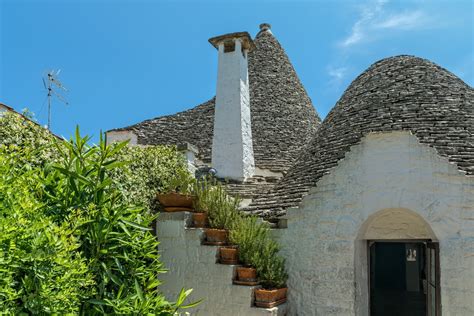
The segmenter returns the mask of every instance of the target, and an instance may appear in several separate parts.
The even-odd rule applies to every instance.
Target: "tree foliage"
[[[78,313],[81,302],[89,297],[94,283],[92,276],[88,270],[86,258],[78,250],[81,241],[74,235],[70,226],[65,223],[57,223],[40,211],[43,206],[42,202],[34,196],[35,186],[39,185],[39,171],[18,164],[17,155],[8,155],[0,151],[0,305],[6,314],[18,315],[22,313],[41,314],[59,313],[57,314]]]
[[[0,238],[0,306],[9,314],[73,314],[86,315],[119,314],[135,314],[172,315],[185,306],[185,300],[190,291],[183,290],[175,302],[168,302],[159,291],[159,274],[166,272],[159,259],[158,242],[149,229],[155,215],[144,210],[145,199],[131,196],[129,190],[156,191],[155,182],[165,186],[166,178],[151,180],[138,189],[134,185],[140,180],[127,178],[131,171],[141,167],[122,159],[133,152],[132,157],[140,156],[140,150],[126,150],[125,143],[109,146],[101,139],[98,145],[90,145],[88,137],[80,137],[78,130],[74,139],[68,142],[59,140],[40,127],[7,113],[0,118],[0,134],[6,137],[0,139]],[[180,165],[180,159],[173,149],[152,150],[147,148],[145,156],[151,161],[153,155],[163,152],[174,159],[167,166]],[[161,157],[152,162],[151,168],[161,166]],[[173,172],[167,169],[148,173],[156,175]],[[139,173],[151,166],[144,165]]]
[[[118,154],[118,160],[130,162],[121,168],[115,169],[112,175],[115,181],[120,185],[120,189],[127,194],[125,196],[128,202],[137,205],[141,205],[151,210],[156,210],[157,204],[155,197],[156,193],[167,191],[171,186],[176,174],[187,173],[187,167],[183,156],[179,154],[174,146],[156,146],[136,147],[124,147]]]

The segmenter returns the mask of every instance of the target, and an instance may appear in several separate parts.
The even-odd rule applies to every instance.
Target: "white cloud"
[[[424,25],[428,20],[424,12],[418,10],[413,12],[405,12],[400,14],[396,14],[389,17],[385,20],[381,22],[376,25],[377,28],[383,28],[387,29],[389,28],[407,30],[419,27]]]
[[[335,68],[329,67],[328,69],[328,73],[330,77],[331,77],[333,81],[339,81],[343,79],[346,74],[347,70],[347,68],[345,67],[341,67]]]
[[[361,14],[358,20],[354,24],[352,28],[351,33],[348,37],[340,42],[341,46],[345,47],[353,45],[363,40],[366,36],[366,28],[383,9],[384,6],[387,2],[387,0],[376,0],[371,2],[362,8]]]
[[[374,40],[382,31],[386,33],[387,30],[401,30],[405,31],[425,27],[430,25],[432,21],[428,17],[422,10],[416,10],[400,12],[392,12],[385,7],[389,0],[376,0],[368,2],[365,6],[363,6],[358,20],[354,22],[350,34],[345,38],[339,42],[339,46],[346,48],[350,47],[362,42],[367,41]]]

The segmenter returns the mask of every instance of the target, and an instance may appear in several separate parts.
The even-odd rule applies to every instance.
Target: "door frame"
[[[366,246],[367,260],[367,273],[368,305],[369,316],[372,311],[371,293],[371,254],[370,247],[377,242],[390,243],[419,243],[425,245],[425,264],[427,265],[426,280],[427,284],[426,303],[426,310],[427,316],[441,316],[441,299],[440,276],[440,259],[439,242],[428,239],[377,239],[373,240],[367,240]],[[429,265],[428,257],[429,249],[433,249],[435,253],[435,285],[434,283],[436,304],[434,313],[431,309],[431,297],[428,292],[429,285],[428,283],[429,273],[431,273],[431,265]]]

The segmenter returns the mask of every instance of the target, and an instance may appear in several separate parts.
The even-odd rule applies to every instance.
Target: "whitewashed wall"
[[[163,283],[159,288],[170,301],[176,298],[182,287],[194,289],[189,301],[201,299],[205,300],[197,307],[188,311],[192,315],[212,316],[284,316],[286,309],[286,305],[282,305],[268,309],[252,307],[254,287],[232,285],[235,266],[216,264],[217,247],[201,245],[203,229],[187,229],[186,224],[189,220],[190,213],[179,213],[161,213],[157,223],[157,233],[160,244],[161,260],[170,271],[159,278]]]
[[[131,131],[127,131],[123,130],[125,131],[108,131],[106,134],[106,140],[107,144],[111,144],[115,142],[119,142],[123,141],[130,140],[129,145],[137,145],[137,135]]]
[[[212,167],[217,170],[217,177],[243,180],[253,175],[255,167],[252,137],[248,71],[247,50],[242,51],[241,40],[235,39],[235,50],[232,52],[224,52],[224,43],[219,43],[218,64],[218,70],[214,126],[212,150]]]
[[[289,273],[289,315],[368,315],[366,246],[364,225],[369,217],[379,211],[389,209],[406,211],[422,218],[428,225],[427,234],[434,233],[440,242],[442,316],[474,315],[474,179],[464,175],[453,165],[438,155],[434,149],[419,143],[416,137],[406,132],[368,134],[359,145],[353,146],[346,156],[331,173],[323,177],[302,202],[299,208],[288,210],[288,228],[280,231],[280,238]]]

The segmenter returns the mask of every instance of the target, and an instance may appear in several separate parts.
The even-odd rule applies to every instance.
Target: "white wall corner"
[[[120,142],[124,141],[129,140],[129,146],[134,146],[138,144],[137,137],[137,135],[132,131],[124,130],[120,130],[122,131],[110,131],[106,132],[106,142],[107,144],[111,144],[116,142]]]
[[[197,160],[196,158],[199,152],[198,148],[195,146],[189,143],[182,143],[177,146],[177,150],[183,154],[186,160],[189,172],[190,172],[194,175],[197,169]]]

